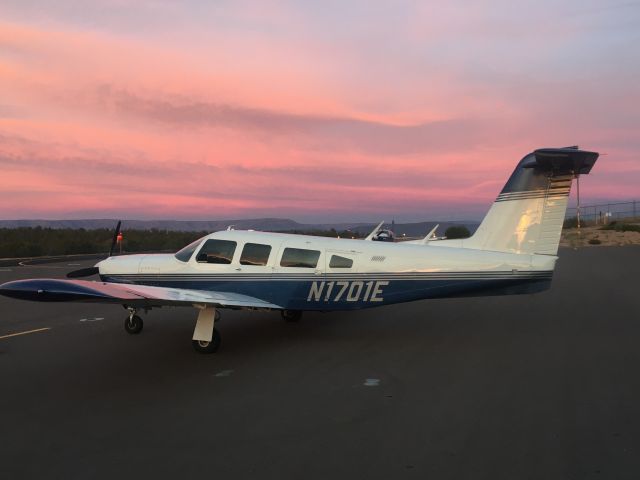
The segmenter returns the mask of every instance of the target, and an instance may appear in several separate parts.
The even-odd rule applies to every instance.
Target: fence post
[[[580,188],[579,175],[576,175],[577,198],[577,206],[576,210],[578,234],[578,237],[580,234],[581,223],[580,220]]]

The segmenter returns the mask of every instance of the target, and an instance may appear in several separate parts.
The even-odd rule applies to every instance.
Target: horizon
[[[517,3],[493,0],[476,5],[456,1],[434,7],[407,2],[369,1],[317,5],[312,2],[183,2],[37,1],[9,0],[0,5],[0,166],[3,170],[0,219],[88,219],[96,217],[186,221],[193,218],[240,219],[279,217],[306,223],[359,222],[387,218],[402,222],[481,220],[520,159],[536,148],[574,145],[603,154],[591,174],[581,179],[582,205],[640,199],[640,119],[639,4],[541,0]]]
[[[431,216],[411,216],[406,214],[388,215],[382,214],[377,216],[370,214],[368,218],[356,215],[348,211],[341,212],[340,216],[309,216],[305,217],[297,216],[253,216],[249,215],[239,216],[184,217],[152,216],[135,216],[128,212],[122,215],[105,213],[100,216],[89,216],[65,215],[57,216],[0,218],[0,222],[7,221],[42,221],[46,222],[65,221],[115,221],[168,222],[211,222],[263,220],[267,219],[280,220],[289,220],[304,224],[359,223],[376,224],[384,220],[385,224],[394,221],[398,223],[447,222],[459,222],[480,223],[491,206],[494,200],[484,205],[477,205],[476,214],[465,212],[456,212],[449,215],[444,214]],[[585,201],[583,192],[581,190],[581,208],[603,207],[607,205],[616,206],[616,205],[638,203],[640,208],[640,199],[631,198],[613,199],[597,199],[589,198]],[[576,189],[572,188],[566,216],[570,216],[570,211],[577,208]]]
[[[377,225],[381,220],[362,220],[346,221],[338,220],[334,221],[330,220],[324,221],[302,221],[294,218],[278,217],[242,218],[189,219],[149,218],[144,219],[138,218],[127,218],[107,217],[105,218],[54,218],[56,219],[34,218],[0,219],[0,222],[101,222],[110,221],[114,222],[122,221],[124,226],[127,222],[146,222],[150,223],[155,222],[200,223],[230,222],[273,221],[291,221],[304,226],[327,225],[346,225],[350,224],[359,225]],[[388,221],[384,220],[384,225],[394,223],[398,224],[429,223],[439,222],[446,223],[478,223],[482,220],[466,219],[456,220],[440,219],[404,220],[392,219]]]

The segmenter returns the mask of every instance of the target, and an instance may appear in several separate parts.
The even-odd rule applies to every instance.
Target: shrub
[[[592,245],[600,245],[602,242],[597,238],[593,238],[589,240],[588,243]]]
[[[578,224],[577,217],[571,217],[564,220],[563,227],[565,229],[570,229],[577,228]],[[585,227],[590,226],[594,224],[594,222],[590,220],[586,220],[582,218],[581,217],[580,224],[581,227]]]
[[[616,231],[626,232],[629,231],[636,232],[640,232],[640,225],[630,224],[621,223],[616,226]]]
[[[616,222],[612,222],[612,223],[604,226],[599,229],[602,230],[613,230],[621,232],[632,231],[636,232],[640,232],[640,225],[624,223]]]
[[[448,239],[458,239],[467,238],[471,236],[470,232],[467,227],[460,225],[462,226],[450,226],[445,232],[445,237]]]
[[[563,227],[565,229],[570,229],[577,228],[577,217],[572,217],[564,220]]]
[[[34,228],[25,227],[12,229],[0,228],[0,258],[25,257],[48,255],[97,253],[108,253],[113,235],[113,230],[105,229],[88,230],[82,229],[54,229],[38,227]],[[123,250],[127,252],[168,250],[174,252],[208,232],[197,232],[124,230],[124,239]]]

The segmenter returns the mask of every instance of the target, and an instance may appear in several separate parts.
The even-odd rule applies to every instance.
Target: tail
[[[539,149],[525,156],[519,163],[474,235],[463,242],[463,247],[511,253],[556,255],[558,248],[572,181],[577,175],[588,174],[598,158],[598,153],[581,150],[576,147]]]

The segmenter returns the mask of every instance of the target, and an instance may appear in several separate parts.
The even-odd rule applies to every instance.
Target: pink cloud
[[[462,212],[481,213],[496,195],[517,161],[533,148],[582,142],[587,149],[606,145],[610,156],[603,157],[585,186],[594,198],[637,197],[640,177],[637,160],[638,90],[624,75],[616,80],[616,91],[604,90],[600,73],[578,84],[564,71],[560,78],[477,69],[467,77],[464,62],[449,66],[434,59],[416,67],[414,53],[371,62],[371,53],[312,37],[296,44],[283,35],[246,34],[220,29],[199,38],[180,29],[175,45],[168,38],[136,36],[60,26],[0,22],[0,44],[8,52],[0,57],[0,89],[8,94],[0,103],[0,161],[4,187],[0,194],[0,217],[89,215],[102,217],[105,212],[134,213],[139,216],[198,218],[271,215],[377,218],[381,213],[422,219]],[[444,33],[436,28],[427,37],[427,42],[440,42]],[[273,15],[274,25],[295,14],[286,10]],[[411,33],[398,40],[399,45],[417,41]],[[259,22],[260,15],[246,14],[243,22]],[[193,48],[184,49],[185,38],[191,38]],[[489,35],[481,29],[473,35]]]

